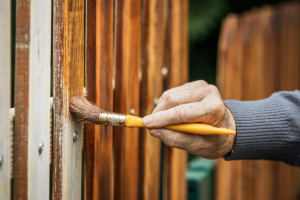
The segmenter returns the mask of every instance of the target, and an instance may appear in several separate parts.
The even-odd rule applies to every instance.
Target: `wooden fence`
[[[218,70],[218,86],[224,99],[249,100],[256,100],[269,97],[273,92],[280,91],[292,91],[300,88],[300,7],[299,3],[293,2],[278,5],[277,7],[267,6],[260,9],[254,9],[241,15],[229,15],[223,22],[219,45]],[[216,185],[216,200],[270,200],[297,199],[298,175],[298,169],[287,165],[283,163],[267,161],[239,161],[227,162],[223,160],[219,160],[217,166]]]
[[[159,140],[150,136],[145,128],[114,128],[106,126],[84,125],[76,123],[69,111],[69,101],[72,96],[84,95],[91,101],[105,110],[140,116],[144,116],[151,113],[163,91],[180,85],[188,81],[188,1],[180,0],[25,0],[17,0],[15,4],[5,0],[0,0],[0,156],[0,200],[13,199],[97,199],[114,200],[157,199],[186,199],[186,153],[180,150],[163,146]],[[16,9],[15,36],[11,31],[12,23],[11,10]],[[15,87],[11,88],[11,66],[15,67],[14,82]],[[11,89],[14,95],[14,105],[9,114]],[[15,57],[10,53],[15,50]],[[15,45],[10,45],[15,40]]]

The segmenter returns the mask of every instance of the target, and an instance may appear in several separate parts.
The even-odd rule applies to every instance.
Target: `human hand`
[[[236,130],[236,126],[234,118],[230,110],[224,105],[217,87],[208,84],[204,81],[195,81],[166,91],[160,98],[157,106],[154,110],[152,114],[143,118],[143,123],[150,131],[151,135],[162,140],[166,145],[184,150],[200,157],[211,159],[216,159],[225,155],[232,150],[235,138],[235,135],[198,135],[179,132],[171,130],[165,129],[163,127],[170,125],[196,122],[211,125],[217,127],[222,127],[234,130]]]

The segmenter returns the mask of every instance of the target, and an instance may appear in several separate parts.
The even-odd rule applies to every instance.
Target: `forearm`
[[[244,101],[246,102],[229,100],[224,102],[231,111],[235,119],[237,131],[234,147],[232,152],[231,152],[223,157],[227,160],[254,159],[263,159],[281,161],[285,162],[291,165],[300,166],[300,94],[299,90],[294,92],[282,92],[273,94],[270,98],[258,101]]]

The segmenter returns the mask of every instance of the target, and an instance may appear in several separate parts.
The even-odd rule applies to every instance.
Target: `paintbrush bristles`
[[[76,97],[72,97],[70,101],[70,107],[69,105],[70,111],[73,115],[75,119],[75,121],[84,123],[95,124],[100,124],[99,119],[99,115],[102,110],[100,109],[95,105],[91,102],[86,99],[85,97],[81,96],[74,96]]]

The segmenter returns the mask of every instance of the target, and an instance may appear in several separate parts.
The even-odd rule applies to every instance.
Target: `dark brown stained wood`
[[[188,27],[188,1],[180,0],[169,0],[168,5],[167,38],[167,63],[168,73],[166,79],[166,89],[170,89],[181,85],[188,82],[188,37],[187,33]],[[182,200],[187,198],[187,189],[186,178],[185,174],[187,161],[187,153],[181,150],[174,148],[169,147],[164,145],[164,150],[163,193],[163,199],[166,200],[170,199],[174,200],[178,199]]]
[[[145,116],[151,114],[155,107],[155,103],[162,94],[163,86],[163,79],[161,71],[164,63],[165,41],[166,34],[165,29],[166,17],[166,0],[143,0],[142,18],[142,58],[141,62],[142,70],[142,76],[140,88],[140,116]],[[161,165],[160,161],[161,147],[161,141],[158,139],[151,136],[146,128],[140,128],[139,145],[139,188],[138,190],[139,194],[138,199],[151,200],[159,200],[160,182],[160,169]]]
[[[108,111],[113,111],[113,28],[113,0],[86,0],[86,28],[86,84],[87,96],[88,100],[93,102],[99,107]],[[85,125],[85,144],[86,154],[85,177],[85,199],[102,199],[113,200],[113,129],[111,126],[93,125]]]
[[[80,199],[81,195],[82,139],[82,125],[74,122],[69,111],[69,101],[72,96],[83,95],[84,91],[84,0],[53,0],[53,53],[54,83],[53,90],[54,100],[54,108],[53,119],[54,123],[53,132],[53,187],[52,195],[53,199]],[[73,134],[76,130],[79,135],[78,141],[73,141]]]
[[[28,167],[27,163],[28,161],[28,121],[29,93],[29,61],[30,29],[30,3],[25,1],[18,1],[17,4],[16,14],[17,12],[16,21],[16,43],[24,48],[16,48],[15,52],[16,56],[16,73],[15,86],[16,90],[15,97],[15,113],[16,115],[15,120],[14,147],[14,188],[17,188],[14,191],[14,198],[18,200],[21,199],[28,199],[28,173],[27,175]]]
[[[119,113],[139,115],[139,95],[140,87],[139,76],[140,72],[141,24],[141,2],[138,0],[116,0],[115,3],[115,78],[114,105],[114,111]],[[114,132],[114,200],[134,200],[138,199],[138,177],[139,163],[138,159],[139,151],[139,128],[125,128],[115,127]]]

